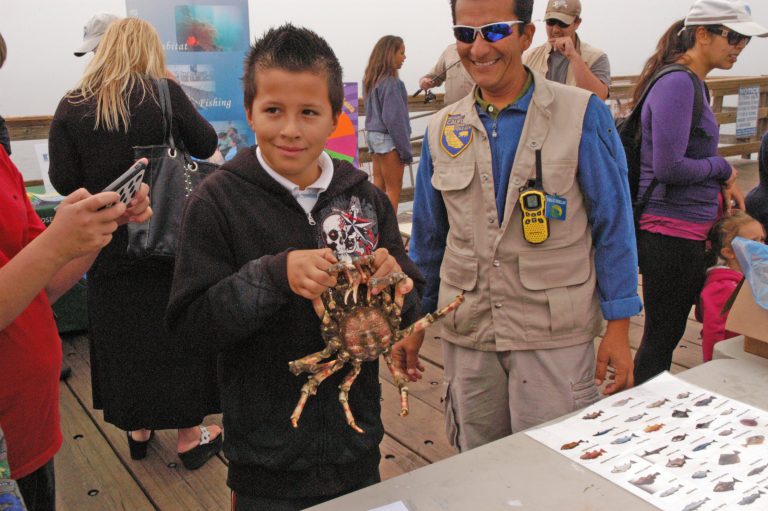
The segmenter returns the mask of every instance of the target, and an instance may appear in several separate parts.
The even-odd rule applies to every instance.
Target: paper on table
[[[402,501],[399,501],[394,503],[388,504],[384,506],[378,507],[374,509],[370,509],[369,511],[409,511],[408,509]]]
[[[642,385],[604,399],[559,422],[526,432],[529,436],[665,511],[708,511],[739,508],[764,496],[765,477],[768,472],[768,454],[765,449],[768,421],[768,413],[739,401],[698,387],[666,372]]]

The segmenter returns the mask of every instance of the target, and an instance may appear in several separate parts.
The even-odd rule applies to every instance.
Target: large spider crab
[[[457,296],[451,303],[432,314],[428,314],[405,329],[399,330],[404,295],[399,284],[407,278],[406,274],[397,272],[380,279],[372,279],[374,255],[369,255],[339,262],[329,267],[328,272],[337,276],[337,285],[327,290],[313,302],[314,309],[321,319],[321,334],[326,344],[325,349],[288,363],[290,371],[297,375],[307,371],[310,375],[302,388],[300,398],[290,419],[294,427],[298,427],[298,422],[309,396],[315,395],[318,387],[324,380],[341,369],[350,362],[352,369],[339,386],[340,390],[339,399],[349,425],[359,433],[364,432],[356,423],[348,403],[348,392],[360,372],[363,362],[376,360],[382,354],[400,392],[401,416],[408,415],[408,399],[407,376],[393,364],[391,349],[394,343],[411,334],[422,330],[458,307],[464,300],[463,295]],[[370,289],[385,286],[378,294],[372,295]],[[323,361],[334,355],[329,361]]]

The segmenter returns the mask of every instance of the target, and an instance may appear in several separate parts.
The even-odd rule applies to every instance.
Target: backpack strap
[[[660,69],[651,79],[644,91],[639,102],[634,108],[629,117],[636,116],[634,120],[639,126],[642,107],[651,89],[660,78],[670,73],[683,71],[688,75],[691,80],[694,90],[694,100],[691,125],[689,135],[689,142],[697,128],[703,114],[704,102],[704,95],[701,89],[701,80],[688,67],[678,64],[671,64]],[[649,201],[653,192],[659,183],[658,179],[654,177],[640,199],[636,203],[635,214],[636,226],[640,215]],[[708,86],[704,85],[708,103],[710,99]]]

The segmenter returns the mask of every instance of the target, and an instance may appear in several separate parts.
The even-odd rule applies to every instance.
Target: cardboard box
[[[727,318],[726,329],[744,335],[745,339],[743,351],[763,357],[768,359],[768,310],[762,308],[755,302],[748,282],[743,281],[742,285],[734,292],[736,296]]]

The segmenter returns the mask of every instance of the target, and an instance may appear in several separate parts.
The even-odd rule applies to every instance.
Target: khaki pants
[[[592,404],[601,398],[594,382],[595,358],[594,346],[591,342],[559,349],[493,352],[468,349],[443,341],[444,368],[444,397],[446,428],[449,440],[458,451],[465,451],[537,425]]]

